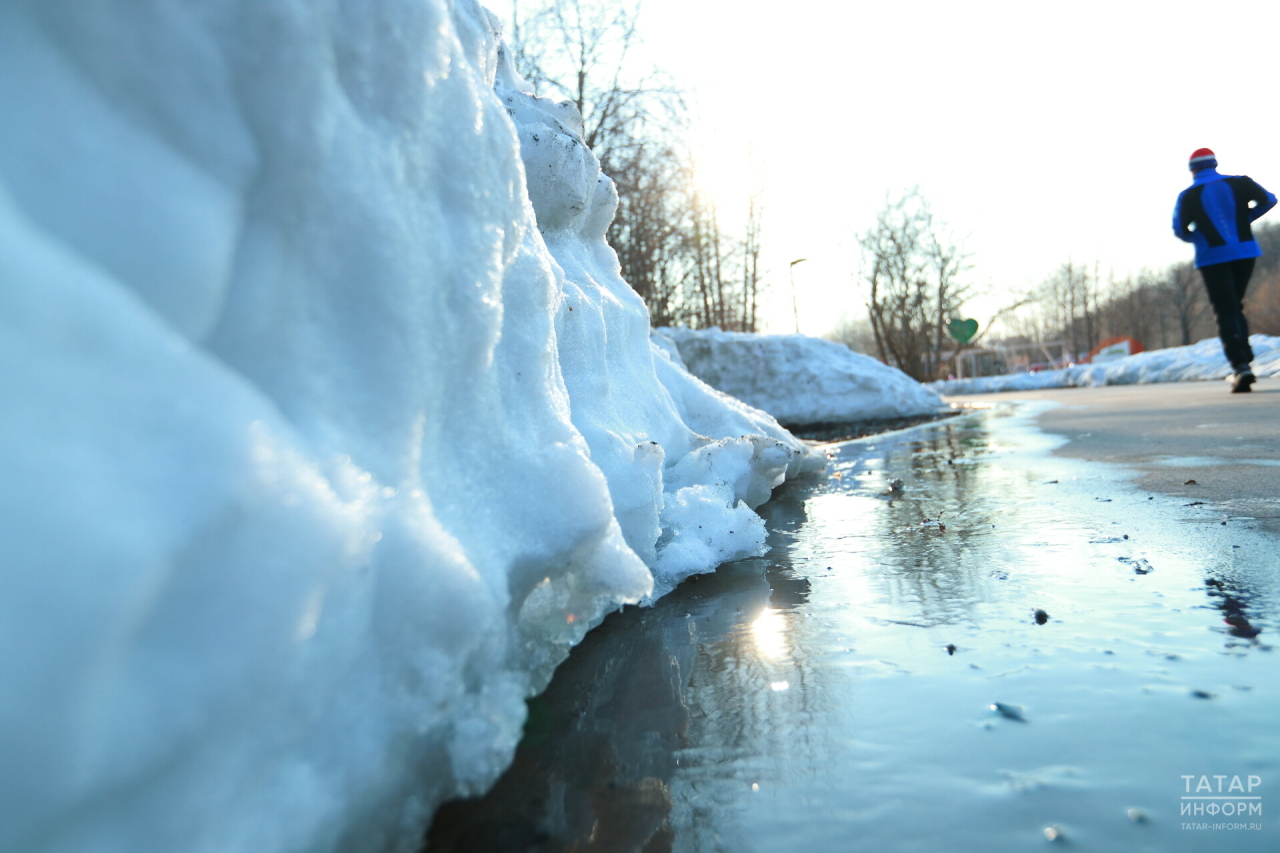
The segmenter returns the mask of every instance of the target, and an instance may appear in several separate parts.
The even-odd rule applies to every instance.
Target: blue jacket
[[[1195,245],[1195,264],[1197,268],[1224,263],[1240,259],[1259,257],[1262,253],[1252,234],[1251,223],[1276,205],[1277,198],[1247,176],[1223,176],[1211,167],[1195,173],[1192,186],[1180,193],[1173,216],[1173,229],[1176,236]],[[1251,201],[1256,203],[1255,207],[1248,206]]]

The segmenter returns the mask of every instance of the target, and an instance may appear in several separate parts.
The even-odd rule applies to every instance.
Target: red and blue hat
[[[1216,168],[1218,164],[1214,152],[1208,148],[1199,148],[1192,153],[1189,160],[1189,167],[1192,172],[1197,172],[1207,168]]]

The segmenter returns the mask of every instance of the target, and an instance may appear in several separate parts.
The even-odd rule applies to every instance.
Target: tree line
[[[859,235],[866,316],[847,321],[827,336],[897,367],[921,382],[957,374],[956,361],[965,348],[950,339],[947,329],[952,318],[962,316],[964,303],[979,291],[966,274],[972,270],[969,256],[936,220],[918,189],[887,201],[873,226]],[[966,346],[989,344],[981,335],[1000,335],[996,346],[1060,342],[1069,360],[1082,360],[1107,339],[1131,336],[1148,349],[1187,345],[1217,334],[1216,322],[1200,275],[1189,260],[1122,278],[1102,277],[1100,265],[1066,261],[1029,292],[1011,296],[1005,307],[986,320],[982,334]],[[1263,223],[1253,230],[1264,253],[1258,260],[1245,302],[1252,333],[1280,335],[1280,223]]]
[[[507,40],[518,70],[541,96],[573,101],[584,120],[584,139],[617,187],[620,205],[606,237],[618,255],[622,276],[645,300],[652,324],[757,332],[760,326],[758,307],[765,284],[761,263],[764,193],[750,194],[745,209],[726,218],[699,183],[697,164],[688,144],[689,110],[685,93],[656,71],[637,73],[639,0],[628,4],[597,0],[535,0],[531,7],[514,0]],[[872,227],[858,235],[866,313],[828,335],[926,382],[953,373],[962,350],[946,332],[952,318],[962,316],[965,302],[977,294],[970,255],[936,218],[917,189],[887,201]],[[1133,336],[1149,349],[1188,344],[1217,333],[1199,273],[1187,262],[1118,279],[1101,277],[1100,265],[1067,261],[1030,292],[1012,297],[967,346],[986,344],[998,331],[1004,344],[1062,342],[1074,358],[1083,357],[1109,337]],[[1280,335],[1280,224],[1264,224],[1254,230],[1264,249],[1245,304],[1253,332]]]
[[[758,306],[764,283],[760,261],[763,224],[763,192],[750,195],[746,210],[726,218],[698,182],[697,164],[687,142],[689,112],[685,92],[655,71],[636,73],[640,3],[613,3],[606,0],[543,0],[528,8],[515,1],[506,40],[517,68],[539,96],[573,101],[584,121],[584,139],[618,189],[619,205],[606,237],[618,255],[622,276],[646,301],[652,326],[676,325],[753,332],[759,328]]]
[[[1217,334],[1216,322],[1200,275],[1189,260],[1154,271],[1103,281],[1096,263],[1092,268],[1069,262],[1063,264],[1033,292],[1033,309],[1007,319],[1006,342],[1066,341],[1075,355],[1083,357],[1105,340],[1116,337],[1134,337],[1147,349],[1187,345]],[[1264,254],[1257,262],[1246,300],[1246,313],[1253,333],[1280,335],[1280,223],[1264,223],[1254,228],[1254,234]]]

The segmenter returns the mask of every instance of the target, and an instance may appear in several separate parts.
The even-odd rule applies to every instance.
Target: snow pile
[[[683,578],[730,560],[763,553],[765,532],[762,520],[752,512],[786,476],[821,467],[825,462],[765,414],[723,396],[687,374],[650,341],[648,314],[642,299],[623,280],[615,253],[604,240],[617,203],[616,190],[582,140],[582,123],[573,104],[534,98],[506,62],[499,69],[497,91],[516,124],[538,227],[557,265],[554,270],[563,298],[555,319],[560,363],[571,402],[571,420],[586,439],[593,461],[603,470],[626,541],[654,571],[655,595],[664,594]]]
[[[1062,369],[1044,370],[1032,373],[1024,372],[987,377],[938,381],[929,383],[929,387],[944,395],[952,395],[978,393],[992,393],[1012,391],[1037,390],[1048,388],[1073,387],[1079,384],[1076,380],[1085,366],[1081,365]]]
[[[1193,345],[1147,351],[1103,364],[1082,365],[1056,370],[934,382],[929,386],[945,395],[990,393],[1064,387],[1083,387],[1224,379],[1232,373],[1218,338],[1207,338]],[[1252,335],[1249,340],[1255,355],[1253,370],[1257,377],[1280,376],[1280,337]]]
[[[0,364],[0,526],[0,849],[25,851],[414,851],[422,826],[440,799],[487,786],[508,761],[524,720],[524,700],[603,613],[728,558],[760,551],[764,528],[751,511],[784,476],[821,463],[761,414],[725,402],[651,349],[640,306],[600,238],[612,212],[612,189],[573,134],[569,110],[529,98],[509,73],[492,90],[502,61],[490,16],[469,0],[308,4],[229,0],[216,4],[57,1],[0,5]],[[564,136],[540,156],[531,137],[543,125]]]
[[[664,327],[653,334],[670,339],[687,370],[713,387],[773,415],[779,422],[791,426],[845,422],[929,414],[946,409],[938,394],[898,370],[840,344],[800,335],[769,335]]]

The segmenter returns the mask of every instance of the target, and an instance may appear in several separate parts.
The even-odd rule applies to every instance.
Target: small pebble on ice
[[[995,702],[989,706],[992,711],[1007,719],[1013,720],[1021,722],[1025,722],[1025,718],[1023,714],[1023,710],[1021,706],[1013,705],[999,702]]]

